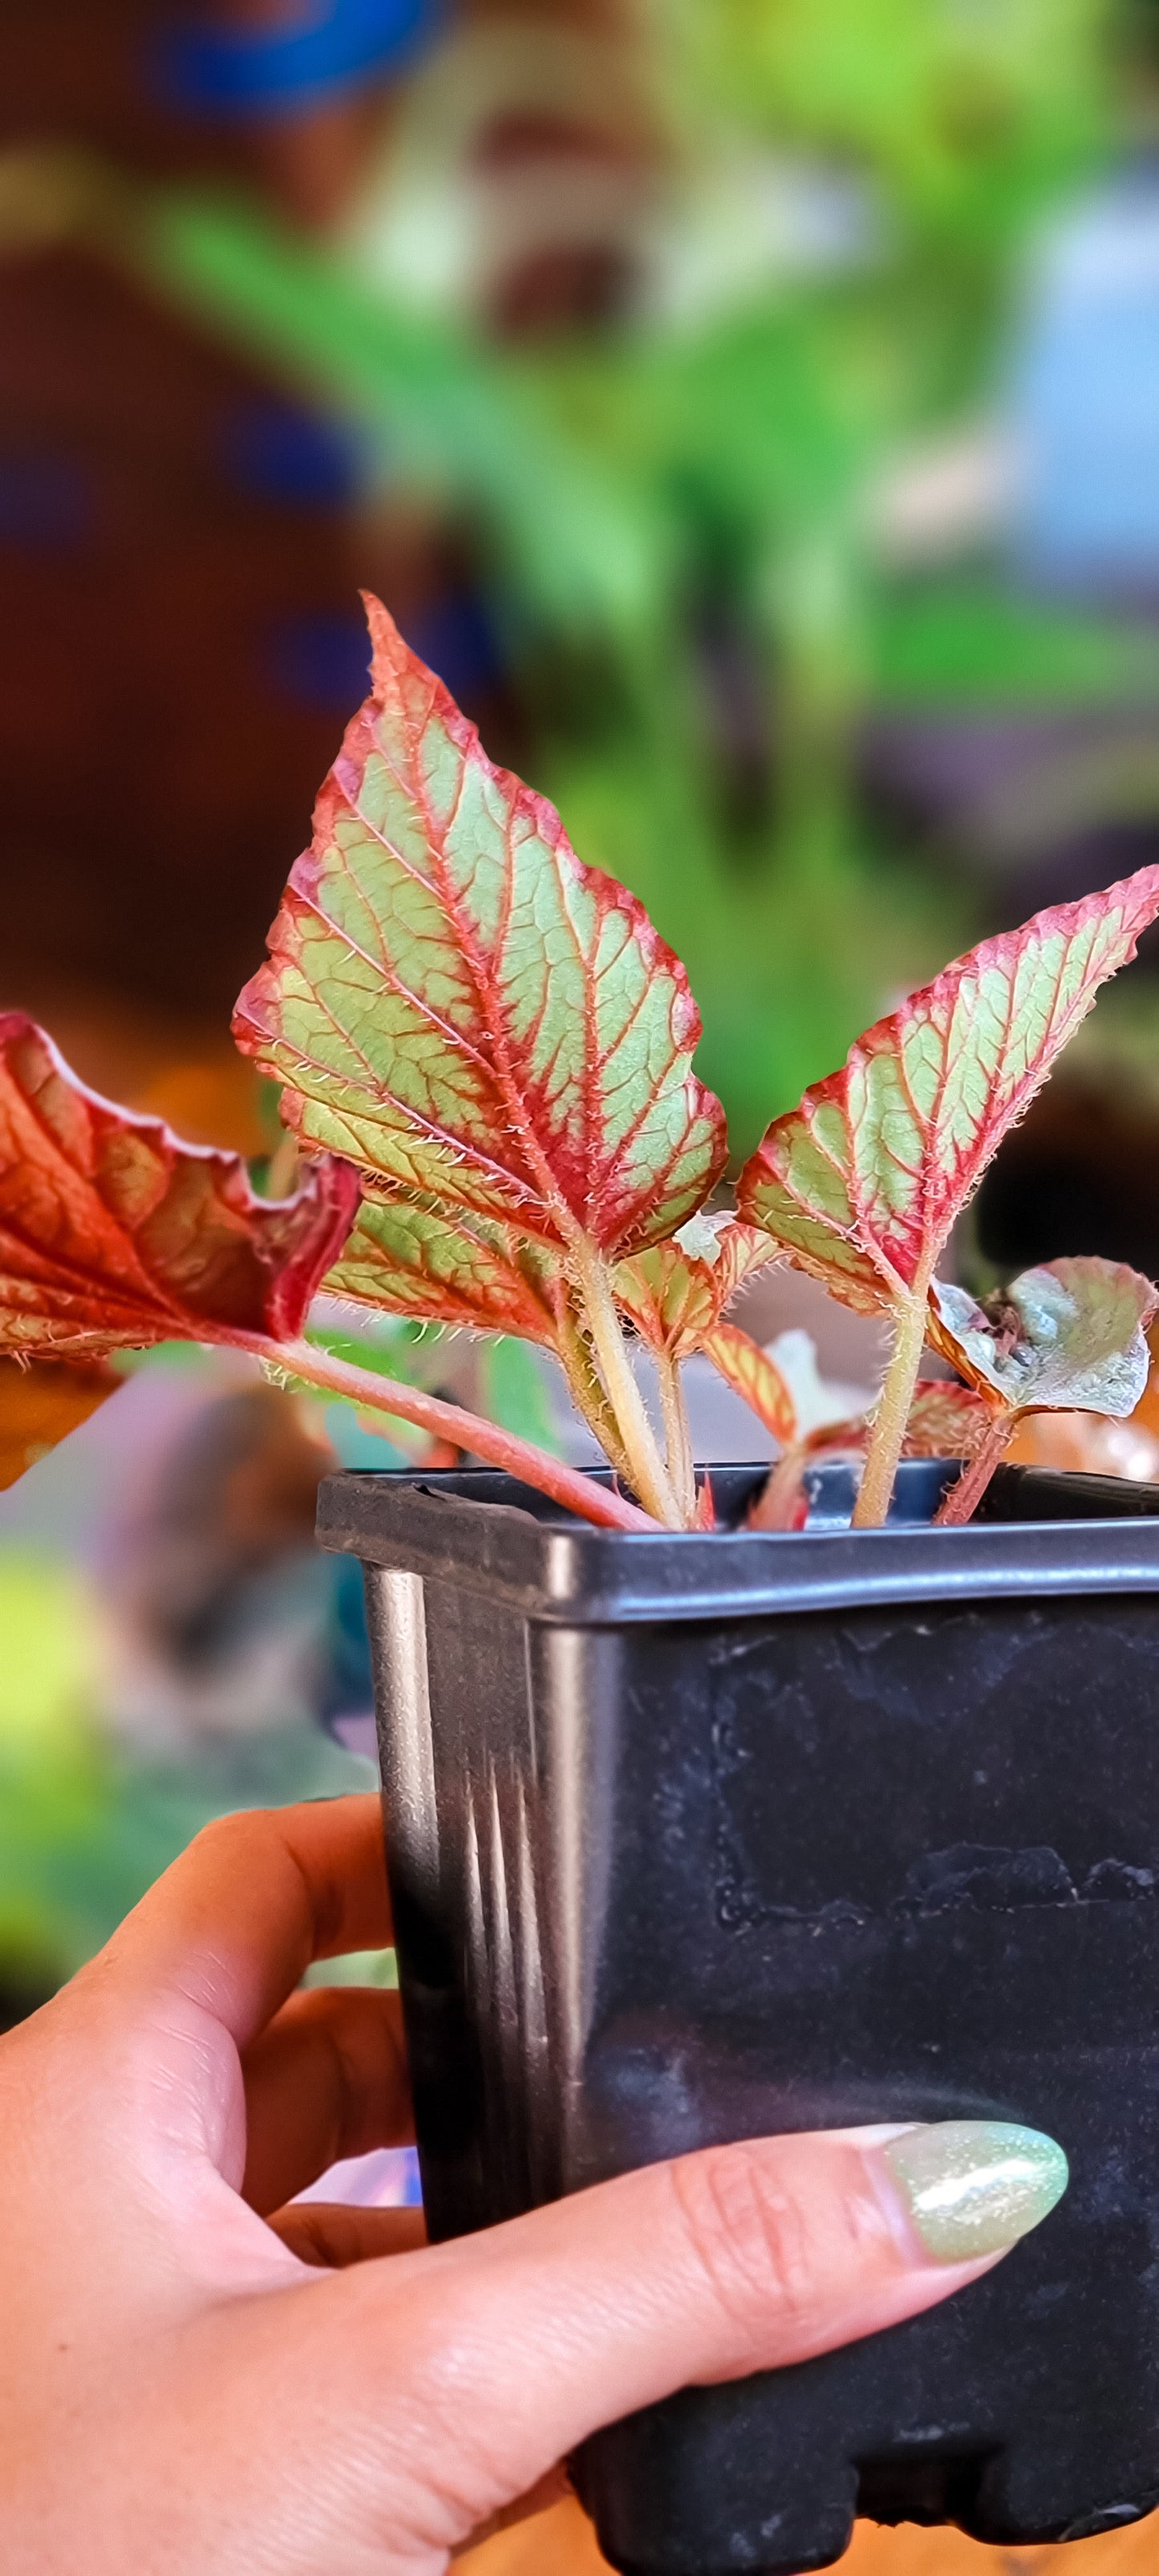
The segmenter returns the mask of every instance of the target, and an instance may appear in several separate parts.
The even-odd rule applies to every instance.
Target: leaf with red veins
[[[902,1453],[905,1458],[968,1458],[974,1456],[988,1435],[993,1419],[992,1407],[971,1387],[948,1380],[930,1380],[919,1383],[911,1406]]]
[[[789,1384],[767,1352],[736,1326],[723,1321],[705,1336],[701,1348],[731,1388],[746,1401],[772,1436],[785,1448],[794,1443],[798,1428],[796,1408]]]
[[[777,1247],[771,1243],[766,1230],[734,1218],[724,1226],[718,1239],[718,1251],[714,1267],[722,1311],[726,1310],[734,1295],[755,1273],[772,1265],[779,1257]],[[681,1229],[682,1239],[687,1239],[689,1227]]]
[[[1107,979],[1133,957],[1138,936],[1159,914],[1159,867],[1151,866],[1098,894],[1043,911],[1020,930],[985,941],[858,1039],[843,1070],[805,1093],[799,1109],[775,1121],[741,1176],[738,1198],[741,1215],[765,1227],[791,1262],[818,1277],[847,1305],[870,1311],[925,1291],[949,1234],[1005,1133],[1026,1108]]]
[[[1042,1410],[1088,1410],[1122,1419],[1133,1413],[1146,1387],[1151,1359],[1144,1333],[1159,1304],[1153,1284],[1129,1267],[1095,1257],[1073,1257],[1030,1269],[983,1305],[955,1286],[935,1281],[931,1294],[931,1339],[980,1392],[993,1414]]]
[[[612,1284],[616,1299],[648,1348],[658,1355],[680,1360],[701,1348],[745,1278],[777,1257],[776,1250],[762,1228],[739,1223],[728,1214],[693,1216],[673,1238],[617,1265]]]
[[[510,1334],[555,1349],[559,1346],[561,1314],[568,1292],[561,1259],[551,1248],[523,1237],[514,1229],[464,1211],[453,1217],[414,1201],[366,1197],[347,1244],[325,1283],[328,1293],[413,1319]]]
[[[270,936],[268,959],[240,996],[234,1024],[238,1043],[285,1087],[283,1113],[306,1143],[342,1153],[386,1188],[502,1225],[558,1249],[585,1240],[611,1259],[665,1237],[705,1199],[726,1159],[723,1111],[691,1071],[701,1023],[683,969],[631,894],[577,858],[551,805],[492,762],[442,684],[410,651],[379,601],[366,597],[374,651],[371,695],[351,723],[316,806],[312,848],[296,862]]]
[[[0,1351],[85,1359],[174,1338],[206,1341],[297,1336],[319,1282],[345,1240],[359,1195],[356,1173],[328,1157],[312,1167],[291,1199],[267,1202],[254,1193],[239,1155],[181,1143],[156,1117],[137,1116],[100,1098],[74,1076],[48,1037],[22,1013],[0,1015]]]

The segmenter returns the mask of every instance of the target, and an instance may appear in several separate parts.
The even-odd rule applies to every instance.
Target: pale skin
[[[426,2249],[418,2213],[285,2205],[335,2159],[411,2135],[398,1998],[374,1989],[296,1989],[310,1960],[379,1945],[390,1937],[377,1801],[363,1797],[229,1819],[204,1833],[84,1972],[42,2012],[0,2041],[0,2484],[8,2576],[438,2576],[473,2535],[550,2494],[560,2460],[591,2429],[688,2383],[718,2381],[796,2360],[896,2322],[975,2278],[989,2263],[933,2264],[912,2232],[873,2130],[746,2142],[628,2175],[481,2236]]]

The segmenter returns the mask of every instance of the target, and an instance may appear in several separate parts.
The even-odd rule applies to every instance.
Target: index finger
[[[103,1954],[106,1971],[159,1999],[169,1991],[208,2009],[242,2048],[265,2026],[314,1960],[385,1945],[391,1936],[379,1799],[368,1794],[227,1816],[205,1828],[126,1919]]]

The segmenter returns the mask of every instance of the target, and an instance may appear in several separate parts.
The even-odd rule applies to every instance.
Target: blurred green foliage
[[[0,2011],[50,1991],[98,1948],[162,1870],[211,1817],[234,1808],[330,1794],[367,1783],[367,1769],[310,1726],[299,1724],[262,1736],[205,1743],[158,1758],[111,1741],[101,1719],[101,1681],[110,1642],[98,1598],[78,1572],[47,1552],[8,1544],[0,1554],[0,1856]]]
[[[834,1060],[892,987],[936,968],[964,919],[941,887],[865,842],[846,781],[850,720],[867,687],[864,576],[855,506],[873,458],[920,405],[924,345],[916,329],[889,329],[883,287],[787,297],[685,340],[657,334],[537,360],[482,349],[446,325],[393,312],[322,252],[280,234],[248,208],[182,197],[159,205],[147,252],[170,288],[375,427],[393,471],[477,516],[492,607],[536,724],[534,782],[558,804],[580,853],[635,888],[687,964],[708,1025],[701,1069],[727,1100],[738,1150]],[[722,681],[705,669],[715,623],[744,665],[755,701],[756,810],[736,813]]]
[[[843,276],[774,279],[760,296],[687,328],[654,322],[529,353],[500,348],[366,285],[345,253],[289,236],[251,205],[185,192],[156,195],[125,248],[165,291],[358,420],[378,448],[383,476],[472,520],[491,609],[536,730],[533,782],[556,800],[581,853],[632,885],[685,959],[707,1022],[701,1069],[727,1101],[737,1150],[842,1054],[855,1030],[976,928],[967,891],[890,853],[864,827],[849,775],[852,724],[868,702],[997,693],[1047,705],[1120,686],[1132,652],[1099,624],[1018,607],[995,581],[883,584],[866,556],[864,499],[872,474],[901,444],[989,394],[1015,254],[1030,220],[1095,163],[1111,132],[1114,82],[1104,0],[748,0],[667,0],[654,15],[661,91],[686,152],[766,147],[858,174],[870,190],[875,237]]]
[[[1106,0],[808,0],[721,0],[709,11],[690,0],[670,0],[688,112],[701,113],[707,100],[741,120],[872,165],[903,215],[946,247],[955,238],[969,249],[1004,244],[1048,192],[1066,181],[1105,137],[1111,15]]]
[[[886,580],[868,542],[866,498],[882,468],[916,441],[986,407],[998,381],[1019,259],[1032,227],[1113,152],[1122,111],[1118,0],[757,0],[655,0],[645,22],[654,98],[672,144],[670,182],[685,214],[746,163],[845,190],[846,251],[834,262],[729,266],[695,311],[645,306],[618,328],[530,348],[505,346],[366,275],[354,234],[328,241],[285,228],[256,199],[57,166],[49,199],[81,207],[80,228],[167,299],[360,428],[373,479],[468,528],[491,622],[530,735],[529,775],[559,806],[580,850],[637,889],[687,964],[706,1019],[702,1071],[724,1096],[740,1152],[886,1003],[982,926],[977,888],[901,855],[865,823],[852,774],[852,743],[867,708],[996,702],[1045,708],[1156,690],[1155,655],[1100,622],[1015,601],[995,568]]]
[[[1159,637],[1152,628],[1070,608],[1056,599],[1048,605],[1014,595],[995,579],[973,572],[879,591],[870,611],[874,624],[873,662],[877,700],[884,705],[1022,709],[1152,702],[1159,696]]]
[[[72,1863],[100,1827],[106,1792],[105,1766],[91,1711],[98,1628],[96,1610],[83,1585],[67,1570],[40,1552],[13,1551],[0,1558],[0,1630],[5,1642],[0,1667],[0,1965],[10,1983],[36,1985],[44,1972],[71,1963],[71,1950],[84,1939],[69,1891]]]

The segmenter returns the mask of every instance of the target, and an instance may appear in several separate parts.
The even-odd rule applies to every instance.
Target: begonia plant
[[[88,1091],[23,1013],[0,1016],[0,1350],[84,1361],[170,1339],[233,1345],[281,1372],[504,1468],[596,1524],[636,1531],[712,1527],[711,1490],[696,1476],[680,1370],[700,1353],[751,1406],[782,1453],[754,1523],[799,1526],[804,1468],[821,1454],[865,1454],[855,1523],[883,1521],[902,1454],[952,1455],[968,1462],[940,1516],[960,1520],[976,1504],[1021,1412],[1052,1407],[1129,1414],[1146,1381],[1154,1289],[1120,1264],[1075,1257],[1031,1271],[986,1305],[936,1274],[982,1171],[1094,1001],[1159,911],[1156,866],[980,945],[857,1041],[844,1067],[773,1124],[740,1176],[735,1209],[716,1204],[728,1156],[723,1110],[692,1069],[701,1022],[683,969],[631,893],[577,857],[552,806],[486,757],[474,728],[371,597],[372,684],[319,795],[311,846],[294,864],[262,963],[236,1005],[236,1042],[276,1082],[301,1169],[289,1197],[262,1198],[237,1155],[195,1146]],[[319,1290],[328,1304],[520,1337],[552,1353],[615,1474],[600,1484],[489,1421],[334,1353],[308,1319]],[[787,1377],[726,1311],[749,1277],[779,1259],[810,1273],[842,1302],[892,1325],[892,1350],[873,1417],[802,1438]],[[926,1345],[954,1366],[957,1381],[917,1385]],[[649,1353],[658,1397],[654,1419],[632,1345]]]

